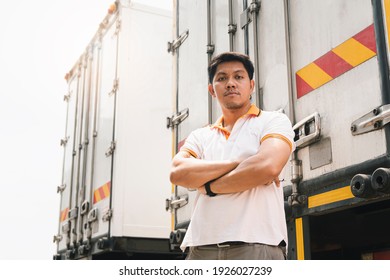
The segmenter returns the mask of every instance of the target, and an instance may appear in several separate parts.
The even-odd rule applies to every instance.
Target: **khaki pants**
[[[253,243],[255,244],[247,243],[242,244],[222,245],[214,244],[216,245],[210,245],[190,247],[189,253],[186,259],[189,260],[286,260],[286,248],[281,246],[275,246]]]

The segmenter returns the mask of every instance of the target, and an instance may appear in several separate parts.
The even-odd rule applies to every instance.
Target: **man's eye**
[[[223,81],[227,78],[223,77],[220,77],[216,80],[219,81]]]
[[[241,80],[239,79],[243,79],[243,76],[238,75],[237,77],[236,75],[236,79]]]

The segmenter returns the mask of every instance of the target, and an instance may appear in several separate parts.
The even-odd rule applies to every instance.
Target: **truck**
[[[64,97],[66,108],[66,121],[64,137],[60,142],[64,150],[62,180],[57,189],[60,196],[59,224],[58,231],[54,238],[57,248],[54,259],[96,259],[151,258],[173,258],[178,254],[171,251],[169,245],[169,234],[171,230],[170,214],[165,211],[165,198],[170,195],[169,171],[171,158],[171,133],[166,127],[166,118],[171,112],[171,57],[166,50],[166,42],[171,39],[172,21],[172,12],[144,5],[139,1],[117,1],[110,8],[84,52],[66,75],[68,90]]]
[[[263,110],[284,112],[291,120],[295,133],[296,149],[286,167],[284,187],[286,220],[289,238],[288,259],[390,259],[390,206],[389,115],[390,90],[389,85],[389,48],[390,0],[329,0],[323,1],[301,0],[245,0],[241,1],[225,0],[191,1],[175,0],[175,27],[176,37],[170,50],[174,58],[173,66],[175,113],[177,117],[182,116],[184,120],[173,127],[176,153],[192,130],[215,122],[221,113],[216,103],[207,92],[207,64],[214,55],[227,51],[235,51],[248,54],[255,63],[255,90],[253,102]],[[174,230],[171,234],[171,248],[177,248],[185,235],[191,216],[191,210],[196,193],[176,185],[169,202],[169,208],[174,217]]]
[[[225,51],[234,51],[249,54],[255,66],[255,90],[252,101],[263,110],[284,112],[293,124],[296,148],[285,168],[283,183],[288,240],[288,260],[325,259],[390,259],[390,158],[390,132],[388,124],[390,112],[389,48],[390,32],[390,0],[190,0],[173,0],[172,18],[167,20],[168,40],[158,28],[162,28],[162,23],[142,33],[137,51],[133,50],[135,20],[132,16],[132,1],[116,1],[115,11],[108,15],[97,34],[68,76],[69,92],[66,96],[68,115],[64,140],[64,164],[62,183],[58,190],[61,195],[59,230],[54,239],[59,245],[55,259],[106,258],[185,258],[179,248],[190,222],[196,191],[169,184],[169,167],[172,156],[177,153],[192,130],[215,122],[222,113],[208,92],[207,65],[214,56]],[[149,81],[139,72],[133,72],[133,65],[144,65],[149,59],[159,74],[167,78],[157,82],[159,87],[145,90],[151,84],[133,83],[129,81]],[[153,40],[153,44],[145,46],[144,40]],[[111,79],[105,80],[105,72],[111,73]],[[145,106],[152,109],[143,115]],[[146,22],[141,28],[149,28]],[[132,95],[134,90],[142,94]]]

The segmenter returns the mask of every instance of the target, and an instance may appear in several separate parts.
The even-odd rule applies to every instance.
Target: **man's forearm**
[[[216,180],[212,184],[212,188],[213,192],[220,194],[233,193],[245,191],[254,187],[262,185],[267,185],[275,180],[278,176],[267,163],[257,163],[251,162],[255,159],[248,158],[247,160],[243,162],[233,170],[225,174]]]
[[[262,185],[267,185],[274,181],[279,182],[278,177],[287,162],[290,155],[290,150],[289,146],[280,140],[276,139],[271,139],[264,142],[259,153],[250,157],[243,161],[233,170],[222,176],[211,184],[211,188],[213,192],[222,194],[227,193],[232,193],[241,192]]]
[[[179,185],[188,188],[198,188],[203,185],[207,182],[215,179],[220,177],[225,174],[237,167],[239,161],[232,161],[228,160],[224,161],[211,161],[203,160],[192,158],[179,158],[174,161],[170,176],[170,179],[173,184]]]

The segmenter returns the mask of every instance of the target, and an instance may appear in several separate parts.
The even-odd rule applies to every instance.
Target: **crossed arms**
[[[267,185],[274,180],[278,186],[279,182],[278,177],[289,158],[291,151],[289,144],[278,138],[267,138],[262,143],[258,153],[243,160],[233,160],[211,161],[193,158],[188,152],[184,151],[180,152],[173,158],[170,179],[173,184],[179,185],[188,188],[197,189],[204,194],[204,183],[214,180],[210,186],[213,192],[220,194],[233,193],[245,191],[260,185]]]

